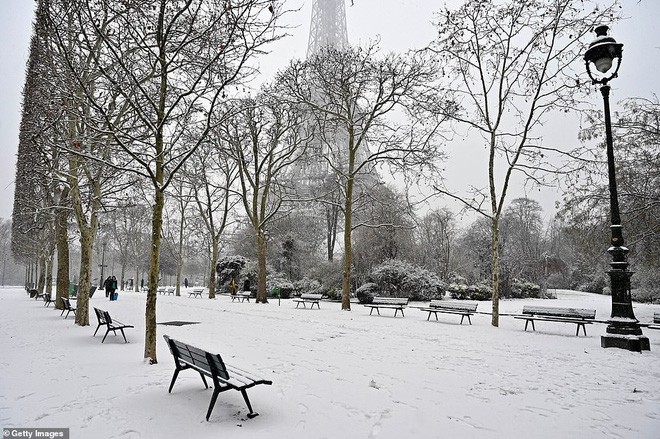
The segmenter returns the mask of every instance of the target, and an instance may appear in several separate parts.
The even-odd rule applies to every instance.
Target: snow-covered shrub
[[[365,283],[356,290],[357,297],[360,304],[369,304],[373,302],[374,296],[379,295],[379,288],[377,284],[373,283]]]
[[[321,289],[321,284],[319,281],[305,277],[293,283],[294,296],[299,296],[305,293],[322,293],[322,291],[318,291]]]
[[[458,300],[489,300],[492,296],[492,288],[484,282],[473,285],[469,285],[453,283],[448,286],[447,289],[451,297]]]
[[[382,294],[386,296],[401,297],[407,297],[411,300],[425,301],[432,299],[439,299],[443,297],[446,284],[439,279],[437,275],[423,268],[404,261],[394,260],[388,260],[375,267],[368,276],[370,281],[377,284]]]
[[[603,290],[608,284],[608,283],[604,275],[595,276],[585,283],[581,284],[577,289],[580,291],[601,294],[603,294]]]
[[[504,297],[511,298],[541,298],[541,287],[537,284],[521,279],[514,278],[511,283],[510,290]]]
[[[220,291],[227,288],[232,279],[236,280],[240,289],[242,284],[243,271],[245,267],[249,262],[247,258],[237,255],[227,256],[219,260],[216,265],[217,281],[217,286]]]

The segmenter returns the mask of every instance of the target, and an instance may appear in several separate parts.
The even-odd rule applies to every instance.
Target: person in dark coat
[[[112,287],[112,283],[111,276],[108,276],[104,282],[104,288],[106,296],[110,298],[110,300],[112,300],[111,291]]]
[[[112,276],[111,281],[111,296],[110,300],[116,300],[115,293],[117,291],[118,287],[118,282],[115,276]]]
[[[188,288],[189,283],[187,278],[188,277],[184,278],[184,284],[185,288]]]

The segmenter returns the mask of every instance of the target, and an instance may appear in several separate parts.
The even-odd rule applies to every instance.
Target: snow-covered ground
[[[502,316],[499,329],[490,326],[490,315],[474,315],[472,325],[459,325],[459,315],[440,314],[440,321],[426,321],[426,313],[408,308],[403,319],[385,310],[382,316],[369,316],[368,309],[356,304],[351,312],[342,312],[338,303],[321,302],[321,310],[297,309],[289,299],[264,305],[233,302],[226,295],[213,300],[159,295],[158,321],[195,321],[200,323],[182,327],[158,325],[158,365],[143,363],[145,294],[122,292],[115,303],[98,294],[91,299],[91,306],[108,310],[113,317],[137,328],[127,330],[128,343],[112,335],[101,345],[102,331],[92,338],[97,322],[92,312],[89,327],[79,327],[39,301],[29,299],[22,289],[0,289],[0,428],[15,427],[70,428],[71,438],[193,438],[341,438],[660,438],[660,331],[644,330],[651,343],[651,351],[642,354],[600,347],[600,336],[606,332],[604,323],[587,326],[588,336],[575,337],[575,325],[537,321],[537,332],[523,332],[524,321]],[[253,407],[261,416],[248,420],[240,392],[221,392],[209,423],[204,419],[212,391],[204,388],[199,375],[189,370],[181,373],[171,395],[167,391],[174,367],[162,334],[223,355],[225,361],[273,380],[273,386],[260,385],[248,391]],[[521,300],[501,302],[501,313],[519,313],[528,302],[597,309],[597,319],[609,317],[610,297],[559,290],[557,301]],[[636,318],[647,323],[660,306],[635,304]],[[489,311],[491,303],[481,302],[478,311]]]

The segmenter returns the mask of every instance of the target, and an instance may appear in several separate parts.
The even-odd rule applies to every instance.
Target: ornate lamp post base
[[[609,334],[601,337],[601,347],[606,348],[612,347],[624,349],[630,351],[641,352],[645,350],[650,351],[649,339],[645,336],[641,335],[623,335]]]

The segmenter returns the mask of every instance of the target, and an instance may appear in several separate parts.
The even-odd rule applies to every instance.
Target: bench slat
[[[533,315],[571,318],[594,319],[596,314],[596,310],[579,308],[571,308],[567,307],[563,308],[558,307],[556,308],[552,307],[532,306],[523,306],[523,315]]]
[[[383,297],[377,296],[373,298],[372,305],[407,305],[409,300],[408,298]]]
[[[479,304],[475,303],[447,302],[440,300],[431,300],[429,307],[432,308],[437,308],[441,309],[471,312],[475,312]]]

